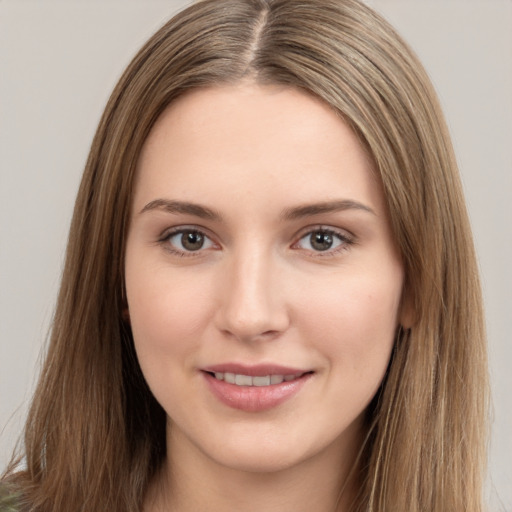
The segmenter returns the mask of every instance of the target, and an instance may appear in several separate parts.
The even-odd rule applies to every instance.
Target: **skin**
[[[181,97],[165,111],[149,135],[140,157],[126,250],[126,285],[129,315],[139,362],[150,388],[168,415],[168,459],[147,497],[146,510],[204,511],[321,511],[345,510],[358,484],[348,478],[364,436],[363,413],[383,380],[398,324],[406,320],[400,306],[404,276],[402,265],[394,244],[382,191],[368,156],[352,131],[327,105],[295,89],[245,84],[198,90]],[[300,391],[281,404],[266,411],[249,412],[228,407],[209,391],[201,367],[228,362],[250,364],[275,363],[313,372]],[[192,211],[170,211],[155,200],[188,202],[210,208],[219,218],[207,218]],[[196,229],[205,235],[203,247],[195,251],[185,251],[181,233],[168,234],[173,229]],[[303,211],[301,216],[282,215],[300,206],[345,201],[343,209]],[[322,236],[330,229],[333,245],[324,251],[311,244],[311,233]]]

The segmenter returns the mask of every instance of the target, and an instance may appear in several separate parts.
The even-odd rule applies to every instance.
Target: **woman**
[[[420,64],[390,26],[368,8],[354,0],[295,1],[205,0],[180,13],[156,33],[133,60],[113,93],[96,134],[77,200],[50,348],[25,431],[26,469],[9,468],[4,482],[22,510],[215,510],[220,509],[417,511],[480,510],[487,392],[485,347],[479,285],[468,222],[449,138],[434,92]]]

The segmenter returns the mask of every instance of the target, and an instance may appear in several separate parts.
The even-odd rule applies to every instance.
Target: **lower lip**
[[[249,412],[258,412],[268,410],[274,408],[295,396],[302,388],[312,375],[311,373],[305,374],[297,379],[267,386],[240,386],[216,379],[211,373],[203,372],[206,381],[213,394],[224,404],[232,408]]]

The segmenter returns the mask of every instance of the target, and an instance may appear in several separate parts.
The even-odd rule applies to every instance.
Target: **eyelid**
[[[213,236],[209,234],[209,230],[196,225],[181,225],[165,229],[157,239],[157,243],[162,245],[167,244],[164,249],[172,254],[184,257],[196,257],[200,256],[209,249],[212,247],[198,249],[197,251],[184,251],[173,247],[168,242],[172,237],[178,234],[188,232],[196,232],[202,235],[204,238],[209,240],[212,244],[214,249],[220,248],[220,244],[214,240]]]
[[[345,229],[338,228],[326,225],[313,225],[302,229],[295,237],[296,241],[292,244],[292,248],[306,251],[308,250],[297,247],[298,243],[307,236],[319,231],[331,234],[339,238],[342,243],[337,247],[333,249],[328,249],[324,251],[309,251],[313,257],[326,257],[333,256],[342,251],[344,251],[356,243],[356,237],[350,232]]]
[[[314,257],[324,257],[333,256],[342,251],[346,250],[357,242],[355,235],[347,230],[327,225],[320,224],[304,227],[298,232],[294,238],[295,242],[291,246],[292,249],[302,250],[309,253]],[[190,231],[199,233],[212,243],[213,249],[218,250],[222,248],[221,244],[216,241],[214,236],[209,233],[211,231],[201,226],[193,225],[180,225],[165,229],[157,239],[157,243],[162,245],[166,244],[165,249],[172,254],[187,257],[199,257],[212,247],[198,249],[197,251],[183,251],[177,248],[173,248],[168,242],[170,238],[178,234]],[[339,238],[341,244],[333,249],[328,249],[324,251],[318,251],[303,249],[298,246],[299,242],[307,236],[319,231],[331,234]]]
[[[212,238],[212,235],[210,234],[210,230],[201,226],[193,224],[181,224],[176,226],[166,227],[158,236],[158,241],[166,239],[171,235],[182,232],[187,231],[193,231],[198,232],[209,238]]]

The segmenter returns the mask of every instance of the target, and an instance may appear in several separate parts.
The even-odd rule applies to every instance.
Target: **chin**
[[[308,458],[306,454],[302,453],[283,453],[283,450],[264,448],[260,445],[246,450],[233,450],[225,451],[221,454],[215,454],[212,458],[216,463],[222,466],[238,472],[253,473],[274,473],[284,471],[299,465]]]

